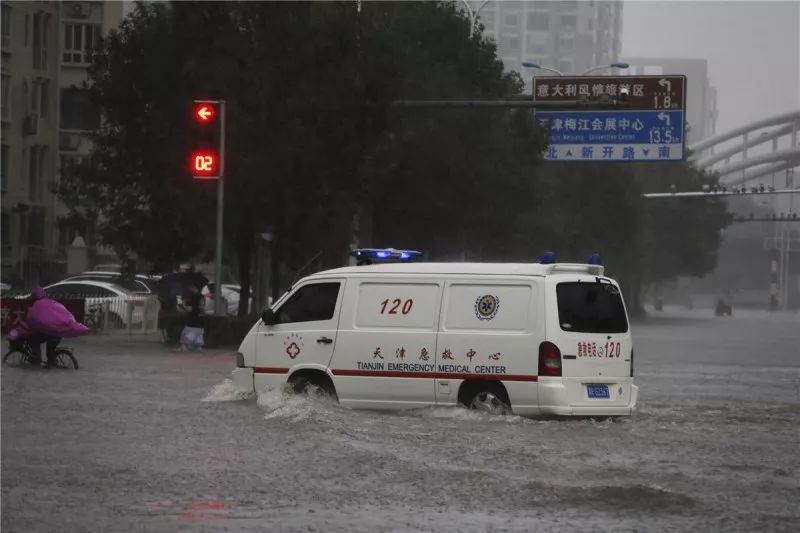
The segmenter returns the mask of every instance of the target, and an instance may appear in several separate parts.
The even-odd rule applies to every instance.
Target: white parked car
[[[144,318],[145,298],[141,295],[134,294],[110,283],[88,280],[73,280],[69,281],[62,281],[43,288],[47,296],[54,299],[85,298],[85,319],[92,316],[96,322],[104,319],[104,307],[108,307],[108,328],[122,328],[131,325],[141,324]]]
[[[241,289],[240,285],[232,284],[222,284],[222,295],[224,302],[224,307],[228,315],[237,315],[238,313]],[[215,296],[213,291],[214,283],[212,282],[202,288],[201,294],[204,299],[204,310],[205,314],[215,314],[214,299]],[[252,296],[247,305],[252,306]]]
[[[65,278],[62,282],[71,281],[83,280],[104,282],[119,286],[129,292],[136,294],[154,294],[157,292],[155,284],[155,280],[147,276],[137,274],[131,279],[124,278],[120,273],[107,271],[88,271]]]
[[[261,316],[241,344],[232,380],[237,389],[249,392],[288,387],[300,392],[310,383],[332,394],[344,406],[373,409],[404,409],[432,405],[449,406],[462,405],[495,413],[596,416],[630,415],[637,404],[638,390],[633,378],[633,343],[624,304],[617,282],[604,276],[603,266],[595,263],[580,264],[556,263],[552,256],[538,264],[474,263],[440,263],[376,264],[323,271],[303,279]]]

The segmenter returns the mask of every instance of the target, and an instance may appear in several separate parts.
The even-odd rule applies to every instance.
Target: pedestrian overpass
[[[725,133],[715,135],[688,146],[689,158],[697,168],[717,172],[720,177],[720,183],[725,186],[751,185],[756,180],[761,179],[763,184],[769,178],[771,186],[794,188],[792,180],[794,168],[800,166],[800,109],[755,121]],[[774,183],[776,177],[780,180]]]

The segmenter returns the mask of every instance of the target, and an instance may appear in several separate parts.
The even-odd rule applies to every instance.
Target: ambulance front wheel
[[[335,390],[335,386],[327,375],[318,371],[299,371],[290,378],[287,385],[290,391],[295,394],[302,394],[320,397],[326,397],[338,402],[338,398]]]
[[[469,408],[495,415],[505,415],[511,413],[511,409],[507,394],[503,386],[496,383],[486,383],[484,384],[472,384],[467,395],[470,399],[465,403]]]

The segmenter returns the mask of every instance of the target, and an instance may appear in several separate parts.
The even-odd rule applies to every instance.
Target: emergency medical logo
[[[490,320],[495,317],[499,309],[499,299],[497,296],[486,294],[488,295],[479,296],[476,300],[474,307],[476,317],[480,320]]]
[[[295,359],[301,352],[303,345],[302,338],[298,334],[292,333],[285,339],[284,344],[286,347],[286,352],[290,359]]]

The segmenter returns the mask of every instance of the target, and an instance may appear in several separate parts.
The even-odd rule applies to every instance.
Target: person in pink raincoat
[[[55,366],[55,350],[63,337],[76,337],[89,333],[89,329],[84,325],[77,322],[71,312],[58,302],[47,297],[43,289],[38,287],[32,291],[33,305],[29,308],[24,323],[10,331],[9,336],[10,341],[18,341],[27,340],[35,356],[41,359],[41,343],[47,343],[47,366]]]

